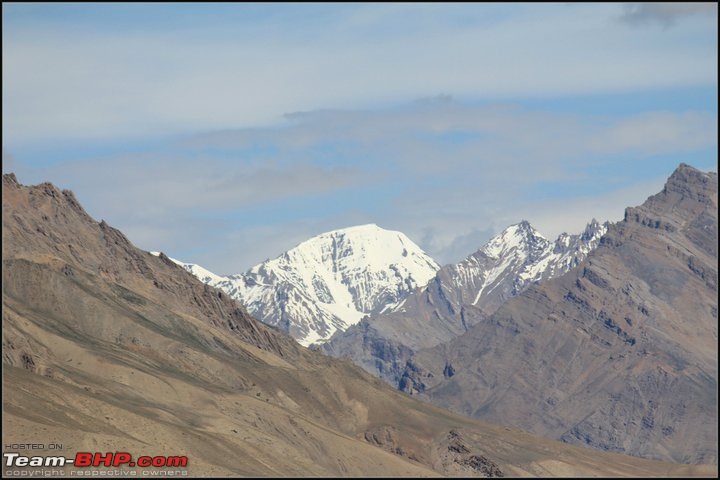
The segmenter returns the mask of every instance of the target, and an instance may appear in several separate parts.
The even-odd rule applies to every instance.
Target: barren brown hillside
[[[12,175],[3,176],[3,443],[21,442],[62,443],[70,456],[78,451],[126,451],[135,454],[189,456],[191,475],[309,476],[566,475],[716,475],[716,467],[676,465],[599,452],[543,439],[512,428],[484,423],[418,401],[395,390],[352,365],[303,349],[291,339],[251,319],[240,305],[202,283],[164,257],[157,258],[134,247],[120,232],[88,216],[71,193],[48,184],[21,187]]]
[[[627,209],[624,220],[613,225],[584,262],[564,276],[533,287],[505,304],[493,315],[453,341],[418,353],[409,363],[402,387],[451,409],[486,420],[511,425],[571,443],[679,463],[717,463],[718,269],[717,173],[705,173],[683,164],[671,175],[662,191],[648,199],[642,206]]]

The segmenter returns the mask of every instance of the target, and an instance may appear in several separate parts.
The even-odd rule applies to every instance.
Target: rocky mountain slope
[[[437,263],[401,232],[385,230],[373,224],[369,224],[328,232],[307,240],[276,258],[259,264],[242,274],[220,277],[197,265],[175,261],[204,282],[221,289],[242,303],[254,317],[267,324],[279,327],[305,346],[325,341],[337,331],[344,331],[365,316],[384,311],[396,305],[410,292],[428,281],[440,267]]]
[[[123,451],[138,455],[188,455],[190,475],[239,476],[264,476],[609,475],[657,476],[717,475],[716,467],[676,465],[593,451],[538,438],[518,430],[484,423],[421,402],[393,389],[354,366],[304,349],[288,336],[251,318],[239,304],[220,291],[203,284],[163,255],[157,257],[135,248],[121,232],[88,216],[71,193],[47,184],[29,187],[19,185],[12,175],[3,176],[3,443],[63,443],[69,457],[80,451]],[[49,454],[57,451],[38,449],[33,455]]]
[[[626,209],[624,221],[611,225],[599,245],[578,267],[561,277],[533,286],[517,297],[507,301],[496,312],[453,341],[419,352],[409,361],[400,385],[405,391],[475,417],[511,424],[565,442],[664,460],[693,463],[717,463],[717,363],[718,343],[717,294],[717,173],[705,173],[683,164],[669,178],[662,192],[650,197],[642,206]]]
[[[427,285],[417,289],[386,313],[367,319],[343,332],[338,332],[321,348],[324,352],[337,357],[347,358],[394,385],[399,381],[407,361],[413,352],[448,341],[464,333],[473,325],[492,313],[509,298],[519,294],[531,285],[563,274],[580,263],[598,244],[608,226],[593,220],[580,235],[562,234],[553,242],[545,238],[526,221],[508,227],[476,252],[458,264],[444,266]]]

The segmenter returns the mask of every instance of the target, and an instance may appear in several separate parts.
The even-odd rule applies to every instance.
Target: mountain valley
[[[27,187],[19,185],[12,174],[3,176],[3,322],[4,442],[63,443],[69,456],[78,451],[123,451],[153,455],[188,455],[191,475],[330,475],[334,476],[533,475],[701,475],[716,472],[715,466],[677,465],[592,451],[539,438],[517,430],[473,420],[413,399],[348,363],[307,350],[281,332],[257,322],[223,292],[203,284],[164,255],[155,256],[137,249],[117,230],[88,216],[70,191],[60,191],[50,184]]]

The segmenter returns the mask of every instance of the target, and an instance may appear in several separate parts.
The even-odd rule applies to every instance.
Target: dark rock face
[[[414,350],[382,331],[378,331],[375,324],[367,318],[349,328],[350,333],[336,336],[334,341],[326,343],[319,347],[325,354],[337,357],[346,357],[369,372],[379,376],[393,385],[397,385],[397,382],[403,373],[407,362],[413,354]]]
[[[446,446],[446,451],[439,454],[442,462],[448,464],[453,464],[459,473],[464,473],[468,475],[484,477],[504,477],[504,473],[497,464],[490,460],[485,456],[475,451],[468,441],[461,433],[456,430],[451,430],[442,444]]]
[[[624,221],[611,226],[599,246],[583,263],[566,275],[531,288],[518,297],[508,300],[499,310],[454,341],[418,352],[408,363],[399,386],[403,390],[449,408],[492,421],[509,424],[573,444],[682,463],[717,463],[717,173],[704,173],[683,164],[671,175],[663,191],[649,198],[642,206],[627,209]],[[448,365],[452,366],[453,374],[448,376]]]
[[[400,444],[397,428],[388,425],[384,425],[365,432],[364,437],[365,441],[388,452],[407,458],[411,460],[417,461],[416,455],[411,451],[406,451]]]

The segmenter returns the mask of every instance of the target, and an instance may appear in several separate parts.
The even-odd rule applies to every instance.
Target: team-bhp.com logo
[[[4,453],[6,467],[60,467],[70,464],[76,467],[136,467],[186,467],[188,463],[188,456],[141,456],[134,460],[131,454],[125,452],[107,453],[103,455],[102,453],[78,452],[73,459],[62,456],[36,456],[30,457],[21,455],[17,453]]]

